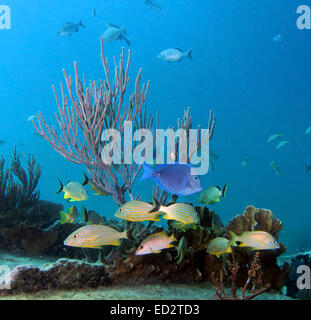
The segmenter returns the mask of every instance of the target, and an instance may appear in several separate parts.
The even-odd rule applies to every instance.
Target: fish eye
[[[139,249],[143,249],[143,248],[142,244],[139,248]]]
[[[122,208],[119,208],[119,211],[122,212]]]
[[[73,237],[75,239],[78,237],[77,234],[74,234]]]
[[[196,180],[198,180],[198,177],[196,176],[193,178]]]

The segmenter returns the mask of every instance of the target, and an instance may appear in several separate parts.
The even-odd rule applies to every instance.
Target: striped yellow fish
[[[60,184],[60,189],[55,193],[61,193],[59,192],[64,191],[64,199],[69,199],[67,200],[71,202],[74,201],[82,201],[87,199],[88,197],[87,191],[86,190],[79,182],[73,181],[68,183],[64,186],[61,181],[62,180],[58,179]]]
[[[106,245],[120,245],[120,238],[127,238],[127,231],[120,232],[108,226],[101,225],[97,225],[93,224],[95,225],[90,225],[84,226],[78,229],[68,236],[64,241],[64,245],[77,247],[90,248],[97,248],[99,249]]]
[[[231,247],[229,244],[229,240],[225,238],[221,237],[217,237],[210,241],[206,250],[206,251],[211,254],[216,255],[216,257],[218,257],[222,254],[226,253],[230,253],[232,252]]]
[[[246,231],[244,232],[239,236],[230,230],[229,230],[231,237],[230,244],[228,245],[234,245],[238,242],[240,247],[250,247],[254,250],[278,249],[280,246],[276,239],[270,234],[264,231]]]
[[[184,203],[174,203],[167,206],[160,205],[159,211],[164,213],[163,218],[169,220],[173,220],[178,221],[183,224],[185,225],[192,224],[196,224],[199,222],[199,218],[197,213],[195,209],[192,205]]]
[[[136,222],[149,220],[156,221],[160,221],[160,219],[161,213],[156,209],[156,205],[150,204],[151,203],[135,200],[133,200],[128,202],[123,205],[116,211],[115,216],[121,219],[132,221]]]

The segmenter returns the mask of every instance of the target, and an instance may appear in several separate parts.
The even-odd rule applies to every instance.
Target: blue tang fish
[[[147,164],[143,164],[144,173],[140,180],[144,180],[148,179],[153,178],[156,183],[165,191],[173,194],[181,196],[186,196],[198,192],[202,191],[201,183],[199,177],[191,174],[191,168],[194,168],[189,164],[184,164],[175,163],[171,164],[163,164],[153,168]]]

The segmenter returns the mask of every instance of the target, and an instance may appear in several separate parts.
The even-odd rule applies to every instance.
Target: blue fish
[[[144,173],[140,180],[144,180],[148,179],[153,178],[156,183],[165,191],[173,194],[181,196],[186,196],[198,192],[202,191],[201,183],[199,177],[191,174],[191,168],[194,168],[189,164],[184,164],[175,163],[171,164],[166,164],[160,165],[155,168],[153,168],[147,164],[143,164]]]

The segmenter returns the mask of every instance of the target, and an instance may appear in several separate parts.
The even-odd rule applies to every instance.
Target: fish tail
[[[237,236],[233,231],[229,230],[230,236],[231,236],[231,240],[229,242],[228,247],[231,247],[237,240]]]
[[[224,198],[226,196],[227,188],[227,184],[225,184],[222,190],[222,197]]]
[[[64,224],[65,223],[69,220],[69,216],[68,213],[64,212],[65,211],[60,211],[60,224]]]
[[[189,59],[192,60],[192,48],[188,50],[185,55],[188,56]]]
[[[150,166],[144,163],[143,162],[143,167],[144,171],[143,175],[140,179],[140,181],[149,179],[154,177],[154,169]]]
[[[153,196],[153,203],[154,207],[148,212],[150,213],[159,211],[160,207],[161,207],[161,203],[155,198]]]
[[[63,185],[60,179],[58,177],[58,180],[60,184],[60,188],[59,189],[56,193],[56,194],[60,193],[63,189]]]
[[[174,232],[170,237],[170,241],[173,242],[177,241],[177,240],[174,235]]]
[[[85,25],[83,24],[81,19],[80,18],[79,25],[80,26],[86,29]]]
[[[85,223],[89,222],[88,221],[88,217],[87,208],[86,210],[85,206],[83,206],[81,212],[82,218]]]
[[[82,184],[83,186],[88,184],[89,183],[89,179],[85,173],[83,171],[84,180]]]

